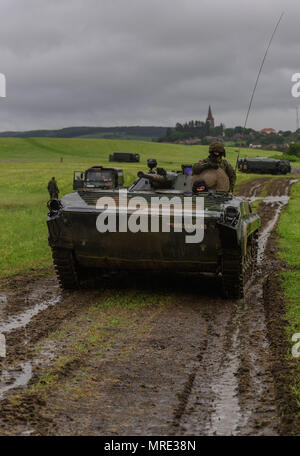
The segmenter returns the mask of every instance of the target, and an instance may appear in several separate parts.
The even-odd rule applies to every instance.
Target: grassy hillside
[[[142,163],[145,163],[146,159],[153,156],[158,159],[161,164],[178,164],[184,162],[193,162],[207,155],[208,146],[189,146],[173,144],[142,142],[144,141],[100,139],[93,139],[85,140],[78,138],[0,138],[0,161],[7,160],[17,161],[44,162],[59,162],[61,156],[65,161],[70,163],[81,162],[98,159],[102,162],[107,162],[109,154],[116,151],[140,153]],[[241,156],[255,157],[259,155],[268,156],[274,155],[274,151],[267,151],[248,149],[241,149]],[[227,153],[227,157],[231,162],[235,161],[237,155],[236,148],[226,148]]]
[[[141,157],[141,163],[133,163],[115,164],[123,167],[127,184],[133,181],[139,169],[146,169],[146,161],[148,157],[156,158],[160,166],[170,169],[179,169],[182,163],[193,163],[207,156],[208,146],[188,146],[135,141],[90,139],[10,138],[0,138],[0,161],[1,165],[0,184],[0,222],[1,226],[0,249],[0,275],[5,276],[35,268],[47,267],[51,264],[50,251],[47,242],[47,229],[46,225],[47,211],[46,204],[48,200],[47,183],[52,176],[56,177],[62,195],[72,191],[73,170],[84,170],[90,166],[99,164],[108,165],[108,157],[111,152],[118,151],[139,153]],[[227,148],[227,157],[234,165],[237,154],[234,149]],[[242,150],[241,156],[256,156],[258,151],[248,150]],[[238,181],[249,179],[252,175],[239,175]],[[270,156],[273,152],[268,151],[262,154]],[[62,156],[63,162],[59,162]]]

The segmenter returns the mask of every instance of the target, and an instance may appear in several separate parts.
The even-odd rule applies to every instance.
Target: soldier
[[[50,197],[51,200],[56,199],[58,199],[59,190],[56,182],[55,177],[52,177],[48,184],[48,190]]]
[[[198,179],[193,184],[192,189],[193,193],[198,194],[196,193],[203,192],[207,192],[209,191],[206,183],[204,180]]]
[[[224,146],[220,143],[212,143],[209,148],[209,157],[203,160],[201,160],[197,163],[193,165],[193,175],[199,175],[203,171],[209,169],[216,169],[220,168],[224,170],[229,178],[230,186],[229,192],[233,191],[236,179],[236,175],[235,171],[229,162],[221,158],[223,155],[225,158],[225,151]]]

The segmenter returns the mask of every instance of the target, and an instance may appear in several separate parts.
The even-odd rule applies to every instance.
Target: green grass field
[[[300,332],[300,305],[299,301],[300,291],[300,181],[293,185],[291,192],[291,197],[288,206],[283,210],[277,230],[280,236],[280,255],[287,263],[292,268],[288,271],[282,273],[283,279],[283,285],[289,304],[290,335],[295,332]]]
[[[207,156],[208,146],[187,146],[137,141],[93,139],[15,138],[0,138],[0,162],[2,171],[0,177],[0,220],[1,226],[0,249],[0,277],[7,276],[22,272],[27,272],[31,269],[42,269],[51,265],[50,250],[47,243],[47,229],[46,224],[47,212],[46,203],[48,199],[47,184],[52,175],[56,177],[60,190],[60,196],[72,191],[73,171],[84,170],[90,166],[100,164],[105,165],[112,164],[108,162],[109,154],[116,151],[139,153],[141,157],[141,163],[130,163],[114,164],[122,167],[125,172],[125,180],[126,186],[135,179],[137,171],[141,169],[146,169],[146,158],[156,158],[159,165],[169,170],[180,169],[181,163],[193,163]],[[272,151],[256,151],[243,149],[240,156],[272,155]],[[236,150],[232,148],[227,148],[227,158],[234,166],[237,155]],[[239,174],[238,183],[250,179],[251,175]]]
[[[300,291],[300,181],[293,185],[290,200],[288,206],[284,209],[279,222],[277,230],[280,237],[280,255],[285,262],[289,265],[290,269],[282,273],[282,285],[286,299],[287,305],[287,317],[288,325],[286,328],[288,338],[292,346],[292,335],[296,333],[300,333],[300,305],[299,301]],[[300,408],[300,365],[298,361],[298,369],[294,377],[294,383],[291,387],[297,399]]]

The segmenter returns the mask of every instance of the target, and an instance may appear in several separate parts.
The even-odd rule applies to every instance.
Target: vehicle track
[[[51,338],[54,333],[72,321],[74,327],[82,325],[82,318],[105,290],[85,290],[61,294],[53,275],[28,281],[27,277],[19,277],[2,282],[0,296],[1,322],[0,327],[7,339],[7,357],[0,361],[0,434],[91,435],[278,435],[280,431],[280,409],[273,365],[274,361],[270,348],[270,330],[265,307],[265,287],[269,285],[270,273],[274,265],[274,239],[268,242],[293,181],[288,178],[279,178],[268,183],[268,178],[261,178],[240,187],[240,193],[255,200],[267,184],[267,193],[275,198],[262,198],[260,208],[262,223],[260,253],[263,265],[248,284],[244,300],[234,301],[220,299],[214,280],[206,279],[201,281],[182,277],[140,282],[122,284],[124,293],[133,286],[142,293],[145,289],[154,290],[158,296],[168,294],[171,299],[166,306],[153,305],[131,313],[123,337],[116,332],[115,341],[106,358],[99,360],[92,349],[70,364],[58,381],[56,387],[43,395],[34,394],[28,395],[23,387],[29,379],[32,386],[39,381],[42,369],[52,365],[57,356],[66,353],[70,333],[61,342]],[[81,398],[68,392],[80,369],[88,374],[79,380]],[[120,285],[113,281],[104,287],[113,294]],[[47,339],[46,351],[36,352],[37,343],[41,343]],[[132,323],[138,329],[131,330]]]

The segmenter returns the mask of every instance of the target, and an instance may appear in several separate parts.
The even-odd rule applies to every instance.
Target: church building
[[[214,119],[212,115],[211,106],[209,106],[208,113],[207,117],[206,122],[209,126],[210,128],[214,128]]]

